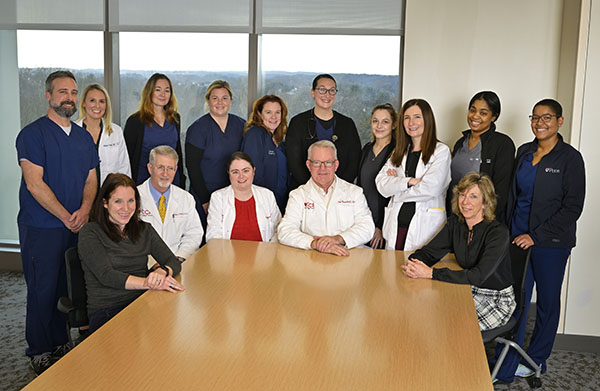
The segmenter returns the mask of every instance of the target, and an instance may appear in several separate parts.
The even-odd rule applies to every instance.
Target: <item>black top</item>
[[[408,228],[411,221],[415,213],[416,204],[413,200],[413,202],[403,202],[398,214],[398,228]],[[421,151],[415,151],[409,153],[407,157],[405,171],[405,176],[414,178],[416,173],[416,169],[421,155]]]
[[[132,179],[136,182],[140,168],[146,171],[146,167],[139,168],[141,158],[145,125],[140,118],[139,112],[136,112],[127,119],[124,129],[124,137],[127,148],[131,166]],[[178,137],[176,147],[176,151],[179,157],[178,162],[179,186],[185,190],[186,180],[183,167],[183,155],[181,145],[181,131],[180,133],[181,123],[180,117],[177,112],[175,124]]]
[[[492,123],[489,130],[485,132],[481,135],[481,157],[480,172],[490,176],[495,188],[497,196],[497,204],[495,212],[497,221],[505,222],[504,218],[508,192],[510,187],[513,170],[513,166],[515,153],[515,145],[510,137],[502,133],[497,132],[495,124]],[[463,131],[463,136],[455,144],[452,151],[453,158],[463,145],[464,141],[470,136],[471,129]],[[449,186],[446,201],[448,215],[452,210],[451,205],[452,195],[452,186]]]
[[[389,204],[389,197],[385,198],[377,191],[375,181],[376,176],[385,164],[392,152],[395,146],[395,142],[392,138],[392,141],[382,149],[377,157],[373,161],[374,155],[373,150],[374,142],[370,142],[365,145],[362,150],[359,168],[359,174],[357,178],[357,185],[363,188],[364,193],[376,227],[381,229],[383,224],[384,216],[384,208]]]
[[[585,196],[585,170],[583,158],[579,151],[563,141],[562,135],[558,134],[559,141],[551,151],[541,159],[537,166],[537,170],[529,219],[529,234],[537,247],[565,248],[573,248],[576,243],[576,223],[582,212]],[[518,147],[515,168],[520,167],[525,156],[536,151],[538,144],[537,139]],[[513,177],[507,203],[506,218],[510,225],[514,208],[517,200],[516,181]]]
[[[513,281],[509,251],[509,232],[505,225],[495,220],[490,222],[483,221],[472,227],[473,234],[471,242],[467,245],[469,230],[467,224],[459,222],[457,216],[453,214],[448,220],[444,227],[426,246],[410,255],[408,259],[416,259],[420,260],[429,266],[433,265],[448,253],[453,252],[459,265],[464,269],[462,270],[451,270],[447,268],[433,269],[433,279],[443,281],[461,284],[469,284],[477,287],[496,290],[501,290],[512,285]]]
[[[291,174],[290,191],[307,182],[311,176],[306,165],[308,147],[313,143],[318,141],[314,109],[311,109],[295,116],[291,119],[286,136],[286,149],[288,168]],[[361,144],[356,127],[352,119],[333,110],[335,122],[333,134],[333,141],[337,149],[339,165],[336,175],[348,182],[353,183],[358,174],[359,158],[361,151]]]

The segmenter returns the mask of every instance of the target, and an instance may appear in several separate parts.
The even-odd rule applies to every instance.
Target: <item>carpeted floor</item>
[[[29,362],[24,352],[26,347],[24,330],[25,322],[26,287],[22,273],[6,272],[0,272],[0,358],[0,390],[19,390],[34,379],[35,375],[29,367]],[[547,364],[549,370],[542,377],[542,390],[571,391],[600,391],[600,354],[562,351],[554,351]],[[493,390],[530,390],[525,379],[517,379],[511,384],[496,384]],[[529,321],[528,328],[532,327],[533,322]]]

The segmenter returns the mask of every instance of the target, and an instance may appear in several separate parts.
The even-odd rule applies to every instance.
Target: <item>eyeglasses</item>
[[[529,118],[530,119],[532,123],[537,123],[541,118],[544,123],[549,123],[552,119],[554,117],[558,118],[558,115],[552,114],[545,114],[541,116],[530,115]]]
[[[330,95],[334,96],[337,94],[338,90],[339,89],[333,88],[327,89],[324,87],[319,87],[315,89],[320,95],[324,95],[327,93],[331,94]]]
[[[174,172],[175,170],[175,168],[171,166],[167,166],[159,165],[160,166],[155,166],[157,170],[161,171],[165,171],[165,170],[170,173]]]
[[[314,168],[320,168],[323,164],[326,168],[330,168],[334,165],[335,161],[324,161],[312,160],[308,159],[308,160]]]

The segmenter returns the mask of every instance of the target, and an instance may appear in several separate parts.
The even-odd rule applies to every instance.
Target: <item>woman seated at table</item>
[[[111,122],[112,118],[111,102],[109,94],[104,87],[97,83],[93,83],[85,87],[82,93],[79,107],[80,117],[76,124],[87,130],[93,138],[100,159],[100,163],[96,170],[98,179],[98,189],[108,174],[113,173],[121,173],[130,176],[131,172],[129,158],[123,134],[123,130],[116,124]]]
[[[142,91],[140,109],[128,118],[124,130],[124,135],[129,155],[133,180],[139,185],[148,179],[150,175],[146,167],[149,162],[149,152],[155,147],[161,145],[167,145],[175,149],[179,156],[178,171],[172,183],[185,189],[185,179],[183,167],[183,158],[181,146],[180,133],[181,124],[177,100],[174,93],[171,81],[165,74],[155,73],[147,81]]]
[[[402,106],[399,117],[400,127],[394,150],[389,159],[377,175],[375,181],[377,189],[383,197],[392,197],[386,208],[382,230],[387,249],[412,251],[426,244],[443,226],[446,220],[445,205],[445,197],[450,178],[450,163],[451,157],[449,147],[437,140],[435,118],[430,105],[424,99],[410,99]]]
[[[453,190],[452,207],[453,213],[442,230],[426,246],[410,255],[408,262],[401,267],[406,276],[413,278],[426,278],[460,284],[470,284],[480,329],[486,330],[502,326],[508,322],[516,306],[512,284],[511,262],[509,255],[509,231],[504,225],[495,220],[496,194],[491,180],[486,174],[470,173],[463,178]],[[447,268],[430,268],[449,252],[455,253],[457,262],[464,270],[451,270]]]
[[[270,190],[253,184],[255,169],[254,165],[249,155],[243,152],[235,152],[231,156],[227,165],[227,170],[231,185],[215,192],[211,196],[208,213],[208,225],[206,235],[206,241],[216,238],[261,241],[274,241],[276,237],[276,229],[281,217],[274,195]]]
[[[275,95],[266,95],[254,102],[251,118],[244,127],[245,133],[240,151],[246,152],[252,159],[256,166],[254,182],[258,185],[266,187],[273,192],[281,212],[284,212],[287,202],[289,192],[288,187],[288,171],[284,140],[287,129],[287,107],[281,98]]]
[[[90,222],[81,229],[78,240],[78,250],[84,272],[88,302],[88,314],[91,332],[96,330],[142,294],[144,290],[163,290],[174,292],[184,290],[183,286],[172,277],[181,271],[181,263],[170,250],[151,225],[139,220],[140,197],[136,186],[132,179],[122,174],[109,174],[98,193],[90,214]],[[147,267],[149,254],[158,262],[156,269],[149,271]]]

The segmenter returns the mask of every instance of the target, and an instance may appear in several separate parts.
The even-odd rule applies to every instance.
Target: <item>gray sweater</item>
[[[130,275],[144,278],[148,275],[147,260],[150,253],[158,263],[171,267],[176,276],[181,270],[181,263],[175,256],[150,224],[144,222],[145,228],[136,243],[127,238],[117,242],[112,241],[97,223],[91,221],[80,230],[78,242],[78,251],[82,264],[86,286],[89,314],[102,309],[129,304],[143,293],[143,290],[125,290],[126,281]]]

